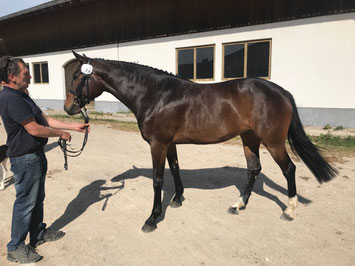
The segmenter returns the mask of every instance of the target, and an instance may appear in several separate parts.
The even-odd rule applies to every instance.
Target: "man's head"
[[[3,82],[5,86],[6,85],[11,87],[15,89],[18,89],[22,91],[26,89],[27,89],[28,85],[30,81],[31,77],[27,68],[22,58],[14,58],[7,56],[4,57],[0,58],[0,82]]]

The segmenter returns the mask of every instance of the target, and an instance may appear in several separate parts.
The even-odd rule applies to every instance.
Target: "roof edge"
[[[1,21],[13,18],[31,13],[37,11],[52,7],[58,5],[63,4],[67,2],[71,2],[74,0],[52,0],[47,2],[30,8],[15,12],[2,17],[0,17],[0,21]]]

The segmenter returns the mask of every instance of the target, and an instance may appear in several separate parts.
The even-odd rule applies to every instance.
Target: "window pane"
[[[268,77],[269,75],[269,42],[262,42],[258,43],[249,43],[248,46],[248,50],[247,55],[248,53],[247,62],[247,76],[250,77]]]
[[[237,78],[244,77],[244,44],[237,44],[235,45],[228,45],[224,46],[224,78]]]
[[[183,78],[188,79],[193,79],[194,75],[193,77],[194,65],[193,66],[194,58],[194,53],[193,49],[187,49],[185,50],[178,50],[178,75]]]
[[[197,48],[196,51],[196,78],[199,79],[212,79],[213,77],[214,51],[214,47],[207,47],[205,48]]]
[[[45,83],[49,83],[48,67],[48,63],[43,63],[41,64],[42,72],[42,82]]]
[[[40,70],[40,64],[33,64],[34,70],[34,82],[37,83],[41,83]]]

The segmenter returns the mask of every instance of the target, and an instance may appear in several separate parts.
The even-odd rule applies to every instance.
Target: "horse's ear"
[[[85,55],[85,57],[80,55],[81,54],[76,53],[73,49],[72,52],[78,61],[82,64],[87,63],[88,59]]]

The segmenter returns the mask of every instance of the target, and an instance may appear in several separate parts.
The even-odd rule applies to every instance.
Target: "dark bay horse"
[[[71,93],[67,94],[64,108],[69,115],[77,114],[83,106],[106,91],[112,94],[130,109],[136,117],[142,137],[150,144],[153,167],[154,202],[152,212],[142,228],[146,233],[156,229],[156,221],[162,212],[161,201],[161,194],[166,157],[167,158],[175,185],[175,194],[170,206],[177,207],[182,205],[183,186],[180,178],[176,144],[192,143],[197,144],[207,144],[223,142],[240,134],[248,167],[248,181],[237,202],[230,207],[230,211],[236,213],[247,205],[255,180],[261,169],[259,157],[259,147],[261,143],[265,146],[281,169],[287,181],[289,202],[281,217],[292,221],[294,211],[298,203],[295,180],[295,167],[286,150],[285,143],[287,137],[294,153],[300,157],[320,183],[328,181],[336,176],[337,170],[328,163],[305,134],[293,97],[290,93],[274,83],[262,79],[248,78],[210,84],[198,84],[150,67],[124,62],[89,58],[73,52],[80,64],[74,73]]]

